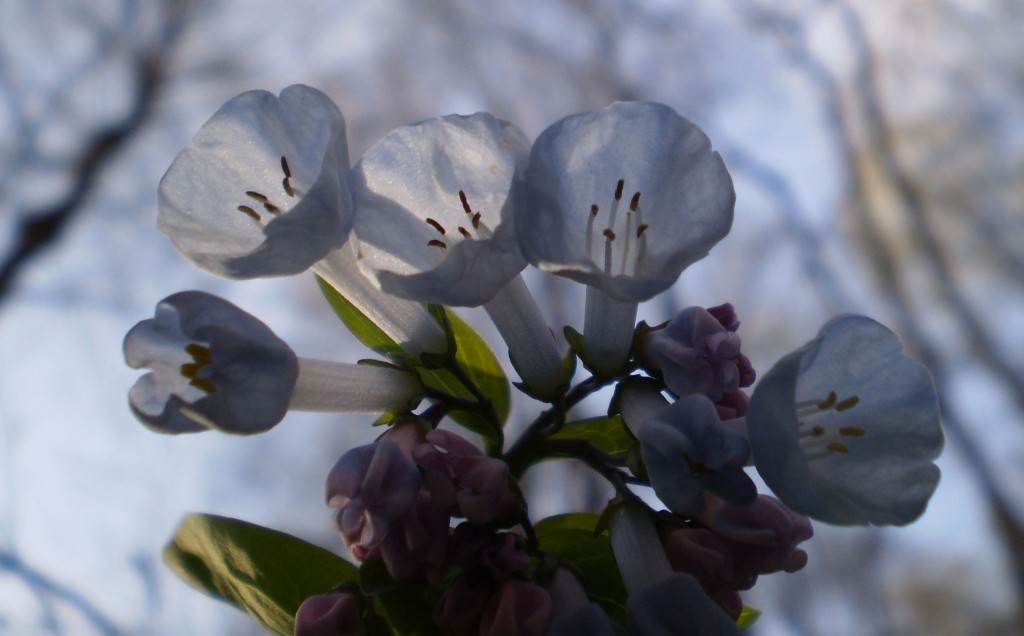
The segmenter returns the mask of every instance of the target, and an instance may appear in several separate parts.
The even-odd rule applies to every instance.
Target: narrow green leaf
[[[337,315],[352,334],[363,344],[372,350],[384,355],[404,353],[402,348],[341,294],[322,278],[317,275],[317,281],[323,295]]]
[[[248,613],[269,632],[290,636],[294,629],[294,615],[302,601],[312,595],[329,593],[337,584],[357,579],[357,568],[329,551],[286,534],[235,519],[205,514],[193,514],[185,517],[163,554],[165,563],[189,584]]]
[[[433,610],[440,596],[438,592],[425,583],[403,582],[396,581],[389,576],[384,561],[378,559],[365,562],[360,568],[359,574],[360,587],[365,595],[375,597],[376,601],[375,607],[387,620],[393,634],[401,636],[439,636],[440,632],[433,622]]]
[[[634,443],[633,438],[628,433],[620,415],[609,417],[598,417],[570,422],[564,425],[560,431],[552,435],[550,439],[587,439],[604,452],[610,455],[625,455]]]
[[[601,605],[613,620],[624,626],[626,620],[626,602],[627,594],[611,549],[610,541],[606,534],[595,534],[598,515],[586,513],[569,513],[543,519],[534,526],[543,551],[571,562],[578,569],[583,587],[591,599]]]
[[[450,322],[456,346],[456,360],[466,371],[473,382],[492,402],[500,424],[504,424],[508,416],[511,402],[509,382],[499,361],[486,341],[450,308],[446,312]],[[443,368],[433,369],[419,369],[425,385],[461,398],[473,399],[472,393],[450,372]],[[458,423],[487,438],[494,438],[495,432],[485,418],[477,413],[466,411],[454,411],[449,415]]]

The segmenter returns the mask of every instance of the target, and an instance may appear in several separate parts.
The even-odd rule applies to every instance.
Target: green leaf
[[[448,309],[446,313],[451,326],[456,346],[456,360],[484,395],[491,400],[501,425],[508,417],[511,402],[509,382],[500,363],[487,343],[480,335],[452,310]],[[462,398],[473,399],[473,395],[466,386],[449,371],[443,368],[429,369],[420,368],[421,378],[427,386]],[[449,414],[455,421],[469,429],[489,439],[495,439],[496,433],[486,418],[476,412],[457,410]]]
[[[537,523],[535,527],[541,550],[571,562],[578,570],[584,588],[590,598],[601,605],[613,620],[624,626],[626,620],[626,603],[627,593],[613,555],[609,539],[606,534],[595,534],[598,515],[586,513],[569,513],[546,518]]]
[[[737,620],[738,627],[742,629],[746,629],[755,623],[762,614],[761,610],[745,605],[743,605],[740,616]]]
[[[336,314],[352,334],[363,344],[369,348],[383,355],[396,354],[402,354],[403,350],[399,345],[325,280],[317,275],[317,281],[322,293]]]
[[[570,422],[564,425],[560,431],[552,435],[549,439],[587,439],[604,452],[610,455],[625,455],[634,443],[633,439],[627,431],[620,415],[610,417],[598,417]]]
[[[329,551],[286,534],[235,519],[205,514],[193,514],[185,517],[163,554],[165,563],[189,584],[248,613],[269,632],[290,636],[294,629],[294,615],[302,601],[312,595],[329,593],[337,584],[357,579],[357,568]]]
[[[424,583],[394,581],[390,576],[382,559],[376,559],[362,563],[359,572],[360,587],[365,595],[376,597],[375,607],[387,620],[393,633],[402,636],[439,636],[440,632],[433,622],[433,610],[439,598],[439,593]]]

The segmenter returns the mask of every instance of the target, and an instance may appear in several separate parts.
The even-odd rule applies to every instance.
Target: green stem
[[[494,438],[487,441],[487,451],[489,456],[499,456],[504,446],[504,437],[500,418],[492,400],[478,387],[473,379],[458,362],[454,357],[450,357],[443,366],[469,391],[476,401],[475,407],[467,410],[476,410],[490,422],[494,432]]]
[[[540,414],[529,426],[503,457],[509,465],[513,475],[518,479],[529,466],[543,456],[538,447],[538,442],[557,432],[564,424],[566,415],[571,408],[593,393],[620,378],[600,378],[592,376],[574,387],[551,408]]]

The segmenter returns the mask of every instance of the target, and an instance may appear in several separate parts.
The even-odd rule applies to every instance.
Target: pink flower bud
[[[507,464],[497,459],[488,457],[472,444],[457,434],[442,430],[435,430],[426,435],[428,443],[417,446],[413,451],[413,459],[424,472],[425,479],[435,505],[454,516],[462,516],[473,523],[508,522],[515,518],[518,506],[518,498],[510,487]]]
[[[543,587],[517,579],[507,579],[501,586],[496,594],[492,596],[485,609],[481,618],[479,634],[483,636],[543,636],[552,614],[552,601],[550,595]]]
[[[732,303],[726,303],[718,306],[707,308],[707,312],[713,316],[725,329],[731,332],[737,332],[740,323]]]
[[[700,307],[689,307],[681,312],[664,328],[651,331],[642,340],[638,348],[638,356],[645,366],[662,373],[666,386],[679,397],[697,393],[706,395],[713,401],[719,401],[725,394],[751,385],[756,376],[748,358],[740,353],[741,340],[728,326],[739,326],[734,316],[722,315],[723,323],[719,317]]]
[[[380,547],[380,554],[384,561],[390,575],[397,580],[407,580],[421,572],[430,584],[437,585],[443,577],[447,568],[450,517],[432,504],[429,494],[424,491],[420,491],[418,500],[411,510],[403,517],[394,523]]]
[[[391,441],[382,441],[375,444],[357,447],[345,453],[331,470],[326,483],[327,505],[338,509],[335,515],[335,523],[344,541],[356,559],[363,560],[375,554],[393,523],[408,513],[416,501],[421,483],[419,471],[409,458],[403,454],[398,444]]]
[[[730,542],[739,567],[756,574],[764,574],[780,571],[794,572],[804,567],[807,561],[807,553],[795,546],[813,536],[813,529],[808,518],[792,511],[775,498],[760,494],[751,506],[735,506],[725,503],[710,520],[710,528]]]
[[[482,567],[497,581],[503,581],[515,574],[526,570],[529,566],[529,559],[523,548],[521,540],[517,535],[507,532],[497,533],[487,527],[467,522],[456,527],[452,537],[453,549],[452,562],[466,570]]]
[[[303,601],[296,613],[294,631],[294,636],[364,636],[365,630],[362,619],[362,602],[356,594],[345,591],[324,595],[312,596]]]
[[[451,636],[473,636],[477,634],[481,616],[486,605],[494,592],[494,583],[487,576],[474,576],[465,573],[456,578],[451,587],[442,595],[434,609],[433,619],[438,628],[445,634]]]

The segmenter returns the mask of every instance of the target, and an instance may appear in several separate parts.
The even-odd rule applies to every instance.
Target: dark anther
[[[480,227],[479,226],[481,216],[482,215],[478,212],[473,215],[472,220],[472,224],[475,229]]]
[[[624,186],[624,179],[618,180],[615,192],[615,200],[621,200]]]
[[[281,156],[281,167],[284,174],[289,179],[292,175],[289,165],[285,156]]]
[[[465,228],[461,226],[458,226],[458,230],[462,236],[466,237],[467,238],[471,238],[471,233]]]
[[[469,204],[466,196],[463,190],[459,190],[459,197],[464,210],[466,214],[472,216],[473,212]]]
[[[637,191],[633,196],[630,203],[630,211],[636,211],[638,206],[641,193]]]
[[[640,225],[639,225],[636,231],[636,237],[639,239],[648,227],[648,225],[646,224],[642,224]]]
[[[610,229],[612,228],[606,228],[603,232],[602,234],[610,241],[614,241],[616,237],[615,233]]]
[[[434,239],[427,242],[428,246],[432,246],[439,247],[443,249],[446,249],[446,245],[443,241]]]
[[[271,203],[265,202],[263,205],[267,212],[269,212],[273,214],[277,214],[281,211],[278,207]]]
[[[596,203],[591,205],[591,207],[590,211],[592,216],[596,216],[599,212],[599,208],[597,204]]]
[[[282,181],[282,185],[287,194],[291,197],[295,197],[295,192],[290,183],[290,177],[285,177]]]
[[[839,402],[835,406],[835,410],[841,412],[852,408],[859,403],[859,396],[852,396]]]
[[[439,232],[442,235],[446,234],[446,230],[442,227],[440,223],[435,220],[431,218],[426,218],[426,222]]]
[[[246,195],[253,199],[254,199],[262,203],[268,201],[268,197],[258,192],[254,191],[246,191]]]
[[[255,210],[248,206],[242,205],[237,206],[237,210],[244,213],[252,218],[258,222],[261,220],[259,214]]]

